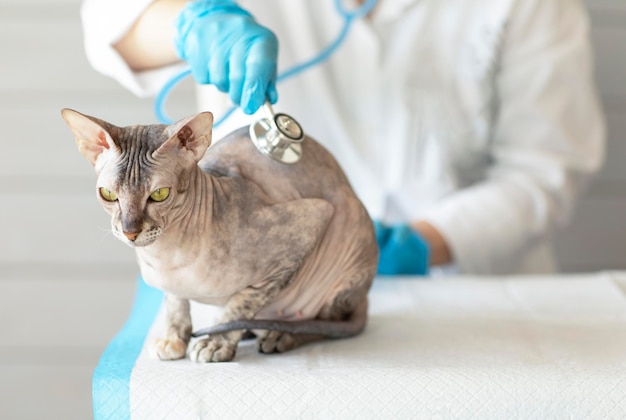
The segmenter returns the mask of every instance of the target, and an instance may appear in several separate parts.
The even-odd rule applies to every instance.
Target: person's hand
[[[248,12],[242,9],[231,0],[203,0],[189,2],[183,9],[176,21],[177,36],[175,42],[177,53],[181,58],[189,63],[194,79],[201,84],[214,84],[221,92],[228,92],[230,98],[234,104],[239,105],[246,114],[253,114],[268,98],[271,103],[275,103],[278,97],[275,85],[278,44],[276,36],[268,29],[258,24]]]
[[[429,247],[427,243],[416,231],[406,224],[400,224],[389,226],[378,221],[374,221],[377,241],[380,249],[380,254],[378,268],[378,274],[383,275],[424,275],[428,274],[429,261]]]

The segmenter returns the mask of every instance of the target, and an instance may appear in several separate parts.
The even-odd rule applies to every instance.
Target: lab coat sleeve
[[[449,244],[455,261],[462,272],[493,274],[510,272],[516,265],[516,259],[523,255],[538,241],[545,241],[555,228],[567,222],[577,195],[587,179],[602,166],[604,155],[604,123],[594,85],[588,20],[585,10],[578,0],[519,0],[510,17],[505,32],[500,71],[496,81],[500,103],[493,134],[491,153],[492,164],[484,181],[446,197],[432,209],[426,219],[438,229]]]
[[[138,72],[133,71],[112,46],[124,36],[143,12],[153,0],[84,0],[81,6],[81,17],[83,28],[85,49],[87,58],[92,67],[97,71],[116,80],[122,85],[136,95],[142,97],[154,96],[165,83],[169,79],[185,67],[184,63],[177,64],[153,70]]]

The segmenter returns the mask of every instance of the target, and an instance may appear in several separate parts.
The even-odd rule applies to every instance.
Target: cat
[[[264,353],[283,352],[320,338],[353,335],[364,330],[367,313],[367,295],[377,270],[378,248],[372,221],[335,159],[316,141],[306,136],[302,144],[302,159],[294,164],[280,163],[260,153],[250,139],[247,127],[242,127],[211,145],[213,117],[210,112],[203,112],[170,125],[140,125],[120,127],[67,108],[61,112],[73,133],[79,150],[95,169],[97,176],[97,197],[111,217],[112,232],[117,238],[135,249],[142,276],[146,283],[165,292],[166,335],[150,345],[150,355],[162,360],[174,360],[186,357],[192,333],[189,300],[224,307],[221,320],[227,327],[196,341],[189,350],[190,359],[200,362],[219,362],[232,360],[245,330],[256,329],[258,350]]]

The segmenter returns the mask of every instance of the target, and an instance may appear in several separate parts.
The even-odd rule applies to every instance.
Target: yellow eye
[[[117,200],[117,196],[112,192],[109,190],[105,188],[100,188],[99,191],[102,198],[107,201],[113,202]]]
[[[160,188],[151,193],[150,198],[152,200],[156,202],[161,202],[168,198],[170,193],[170,188]]]

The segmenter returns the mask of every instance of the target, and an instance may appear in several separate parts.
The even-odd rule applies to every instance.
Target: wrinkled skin
[[[318,143],[308,137],[302,142],[303,158],[294,165],[281,164],[259,153],[250,140],[247,128],[235,131],[209,148],[211,141],[212,114],[202,113],[171,126],[161,125],[121,127],[66,109],[62,113],[75,135],[78,148],[96,169],[98,197],[111,217],[114,236],[135,248],[143,278],[147,283],[165,291],[167,334],[152,345],[150,353],[163,360],[178,359],[186,355],[192,329],[189,308],[189,300],[225,307],[221,322],[261,319],[293,321],[318,320],[355,320],[359,332],[365,325],[368,291],[376,272],[378,252],[372,222],[334,158]],[[207,362],[232,360],[244,330],[231,330],[196,341],[189,353],[192,360]],[[320,329],[312,329],[309,333],[276,331],[257,332],[259,350],[266,353],[287,351],[301,344],[323,337],[325,328],[333,328],[334,323],[327,323]],[[152,192],[170,190],[164,200],[154,201]],[[102,197],[101,188],[113,193],[115,199]]]

